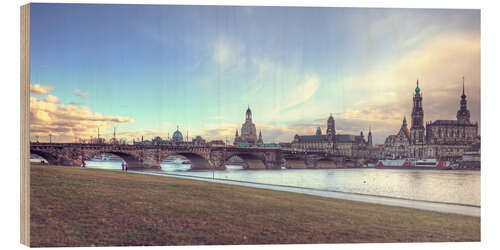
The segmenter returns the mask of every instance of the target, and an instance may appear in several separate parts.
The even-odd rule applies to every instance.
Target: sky
[[[358,134],[362,131],[366,135],[371,127],[375,143],[383,143],[387,136],[398,132],[404,116],[411,120],[412,96],[418,78],[423,97],[424,120],[455,119],[459,106],[463,78],[472,122],[480,122],[480,10],[449,9],[415,9],[213,6],[51,4],[31,4],[31,95],[30,99],[31,137],[38,136],[40,141],[47,141],[50,133],[52,141],[67,142],[79,138],[96,137],[98,128],[102,137],[111,138],[115,127],[118,137],[130,141],[134,138],[170,137],[177,128],[190,138],[199,135],[208,140],[234,140],[235,130],[241,128],[247,107],[251,108],[254,122],[266,143],[291,142],[295,134],[314,134],[319,125],[325,133],[327,117],[331,114],[335,117],[337,133]]]

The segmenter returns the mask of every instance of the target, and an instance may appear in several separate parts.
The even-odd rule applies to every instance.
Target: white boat
[[[400,159],[395,160],[381,160],[377,163],[376,168],[383,169],[433,169],[442,170],[451,169],[448,162],[435,159],[422,159],[418,160]]]

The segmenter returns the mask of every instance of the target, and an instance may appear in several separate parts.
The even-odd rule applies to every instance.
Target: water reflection
[[[226,170],[219,170],[215,171],[209,170],[190,170],[190,164],[178,164],[163,162],[160,170],[145,171],[160,174],[171,174],[211,178],[224,179],[267,184],[280,185],[353,193],[376,195],[418,200],[442,202],[480,206],[480,172],[463,170],[458,171],[450,170],[422,170],[374,169],[297,169],[275,170],[245,170],[239,165],[228,165]],[[88,162],[88,166],[110,169],[121,169],[120,162],[106,164],[102,163],[96,164]]]

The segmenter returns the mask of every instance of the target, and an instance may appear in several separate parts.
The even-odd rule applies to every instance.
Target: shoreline
[[[203,177],[182,175],[167,173],[162,173],[135,171],[128,171],[131,173],[178,178],[185,179],[204,181],[208,182],[241,186],[258,188],[270,190],[289,192],[305,194],[316,196],[354,201],[407,208],[412,208],[421,210],[463,215],[479,217],[481,216],[480,206],[467,204],[462,204],[419,200],[378,195],[356,193],[318,189],[312,188],[283,185],[259,183],[246,181],[232,180],[217,178]]]

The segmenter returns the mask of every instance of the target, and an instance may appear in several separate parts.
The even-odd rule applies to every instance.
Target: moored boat
[[[380,160],[375,167],[379,169],[429,169],[442,170],[453,169],[449,165],[449,163],[445,161],[433,159],[410,160],[406,159],[400,159],[398,160]]]

